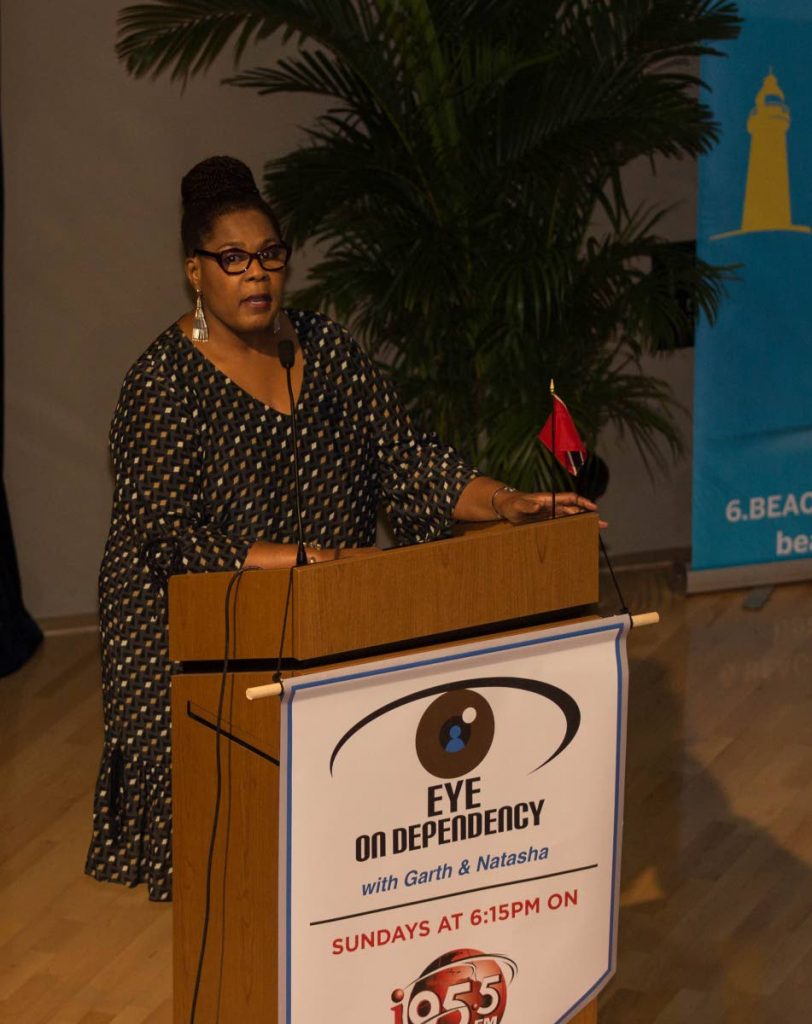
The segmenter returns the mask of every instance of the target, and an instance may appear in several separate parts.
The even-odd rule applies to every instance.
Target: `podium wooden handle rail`
[[[232,572],[175,576],[169,583],[170,657],[180,665],[172,685],[174,837],[174,1023],[185,1024],[189,1016],[201,939],[216,762],[214,732],[222,739],[220,828],[213,856],[207,955],[197,1004],[198,1020],[232,1024],[277,1020],[278,827],[281,702],[256,699],[279,694],[278,665],[287,677],[448,644],[519,633],[593,615],[598,596],[598,518],[586,513],[518,526],[501,525],[428,544],[396,549],[383,554],[315,564],[297,569],[246,573],[232,592],[233,626],[221,717],[217,714],[223,685],[224,603]],[[574,1024],[597,1022],[596,999],[572,1019]],[[652,624],[660,617],[654,612],[633,617],[634,626]],[[289,601],[289,617],[282,637],[282,622]]]
[[[281,697],[285,688],[282,683],[266,683],[262,686],[250,686],[246,691],[246,700],[260,700],[264,697]],[[659,621],[659,611],[642,611],[636,615],[632,615],[632,626],[655,626]]]

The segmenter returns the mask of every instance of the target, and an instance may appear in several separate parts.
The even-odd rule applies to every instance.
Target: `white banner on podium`
[[[326,1020],[412,1024],[553,1024],[566,1021],[597,993],[614,971],[625,749],[627,616],[448,648],[287,681],[283,709],[280,844],[280,1023],[289,1024]]]

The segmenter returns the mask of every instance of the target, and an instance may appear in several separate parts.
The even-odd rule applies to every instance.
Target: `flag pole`
[[[557,457],[556,450],[556,420],[555,397],[555,388],[554,379],[551,377],[549,385],[552,403],[551,416],[552,414],[551,429],[552,450],[553,460],[551,467],[551,517],[554,519],[556,515],[556,483],[555,478],[556,474],[555,467]]]

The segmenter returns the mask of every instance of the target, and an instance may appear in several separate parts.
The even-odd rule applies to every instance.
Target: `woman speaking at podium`
[[[342,558],[374,549],[378,507],[383,506],[399,543],[425,542],[445,535],[454,520],[518,522],[547,508],[551,495],[520,493],[466,465],[452,449],[417,431],[392,389],[344,328],[323,315],[283,307],[285,275],[290,252],[274,215],[243,162],[216,156],[196,165],[182,180],[182,237],[187,277],[195,294],[195,307],[160,335],[126,374],[109,435],[116,476],[112,520],[100,573],[104,747],[94,806],[94,828],[85,870],[95,878],[132,886],[146,881],[151,900],[171,899],[170,683],[172,667],[168,657],[165,582],[174,573],[293,566],[298,545],[293,446],[297,442],[303,539],[308,562]],[[286,372],[280,360],[280,344],[293,354],[292,379],[298,440],[294,437]],[[575,494],[558,494],[557,507],[564,513],[595,507]]]

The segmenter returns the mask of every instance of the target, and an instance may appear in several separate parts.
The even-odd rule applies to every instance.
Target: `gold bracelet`
[[[493,510],[498,519],[503,520],[506,518],[500,513],[495,504],[495,497],[501,492],[515,493],[517,488],[507,485],[502,485],[493,492],[491,496],[490,502]]]

